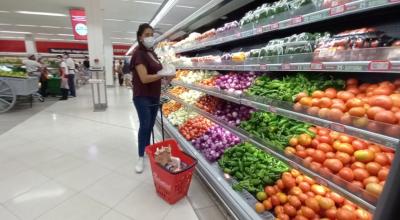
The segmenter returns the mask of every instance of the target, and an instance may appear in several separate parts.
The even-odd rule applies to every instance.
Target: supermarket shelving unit
[[[377,133],[358,127],[344,124],[304,113],[295,111],[292,105],[274,100],[258,99],[241,95],[235,95],[213,88],[190,84],[175,80],[171,84],[199,91],[232,102],[249,106],[261,110],[278,114],[286,117],[324,127],[390,147],[397,150],[383,192],[378,200],[368,195],[363,190],[349,188],[347,183],[334,175],[319,172],[304,165],[301,159],[294,156],[287,155],[281,150],[241,129],[231,126],[212,115],[192,105],[186,103],[179,98],[171,94],[165,94],[172,99],[182,104],[188,109],[197,113],[220,125],[238,136],[243,140],[247,140],[268,153],[286,162],[291,166],[312,177],[321,184],[329,187],[357,204],[373,213],[376,220],[396,219],[399,211],[396,205],[396,201],[400,201],[400,181],[397,181],[397,177],[400,173],[400,155],[397,151],[400,146],[400,137],[393,137],[385,134]],[[234,30],[230,34],[223,36],[218,36],[196,44],[177,49],[176,53],[189,53],[194,54],[198,51],[204,52],[216,46],[252,39],[267,33],[280,31],[313,23],[322,23],[326,21],[363,12],[373,12],[379,9],[387,9],[400,6],[400,0],[360,0],[338,5],[334,5],[330,8],[292,17],[276,22],[268,24],[255,24]],[[189,65],[181,63],[177,65],[177,69],[212,70],[217,70],[277,72],[301,71],[310,72],[314,71],[323,72],[346,72],[385,73],[393,74],[400,73],[400,60],[344,60],[332,62],[315,62],[311,61],[303,62],[293,59],[294,55],[284,55],[274,63],[261,59],[253,59],[247,60],[242,63],[204,61]],[[196,157],[199,161],[199,171],[214,191],[225,203],[229,211],[239,219],[259,219],[259,215],[255,214],[253,207],[243,206],[237,207],[240,199],[247,201],[237,197],[237,193],[226,185],[230,180],[226,179],[216,164],[211,164],[188,142],[178,132],[171,124],[167,124],[166,128],[178,141],[184,149]],[[302,54],[298,56],[308,56],[312,58],[312,54]]]

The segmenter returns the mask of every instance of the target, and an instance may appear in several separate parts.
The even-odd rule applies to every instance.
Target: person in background
[[[85,56],[85,58],[83,62],[83,66],[87,69],[91,68],[90,67],[90,62],[88,56]]]
[[[49,72],[48,71],[47,66],[44,62],[44,60],[43,58],[39,58],[38,61],[42,66],[41,67],[41,72],[40,81],[41,87],[39,91],[39,92],[43,97],[47,97],[48,80],[48,76]]]
[[[124,60],[123,69],[123,77],[125,86],[127,86],[129,88],[133,87],[132,86],[132,74],[131,72],[129,59],[127,56]]]
[[[154,126],[156,117],[159,107],[161,91],[161,80],[164,76],[158,73],[163,67],[153,49],[155,42],[153,28],[148,24],[141,24],[138,29],[137,34],[138,45],[134,50],[131,59],[131,70],[133,74],[133,100],[139,119],[138,144],[138,151],[139,157],[135,169],[137,173],[142,173],[144,168],[144,158],[145,147],[149,145],[150,143],[151,132]]]
[[[68,77],[68,84],[70,92],[70,94],[72,97],[76,97],[75,80],[75,64],[74,60],[70,57],[68,53],[65,52],[63,55],[64,60],[67,65],[68,69],[67,75]]]
[[[59,64],[60,77],[61,79],[60,87],[62,98],[61,96],[60,100],[67,100],[68,98],[69,89],[68,80],[68,76],[69,70],[64,58],[60,55],[57,56],[57,61]]]
[[[122,60],[120,60],[118,66],[117,70],[119,85],[122,86],[123,86],[123,65]]]
[[[22,61],[23,64],[25,65],[27,74],[32,77],[36,77],[39,79],[41,74],[41,70],[42,64],[41,64],[37,61],[36,60],[36,56],[33,54],[29,54],[28,57],[28,59]]]

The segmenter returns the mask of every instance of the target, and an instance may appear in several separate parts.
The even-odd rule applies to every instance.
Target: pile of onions
[[[257,75],[253,72],[245,73],[234,73],[232,72],[225,75],[219,75],[216,81],[216,86],[221,89],[230,92],[240,95],[243,91],[244,90],[250,87]]]
[[[230,124],[231,125],[237,126],[243,121],[245,121],[249,119],[251,115],[254,111],[254,109],[250,107],[229,102],[221,102],[218,106],[216,112],[215,110],[214,115],[218,117],[217,118],[226,122]]]
[[[209,161],[213,162],[219,159],[225,150],[226,149],[239,143],[240,143],[240,138],[218,125],[215,125],[208,130],[205,134],[198,138],[192,141],[193,146],[201,152]]]

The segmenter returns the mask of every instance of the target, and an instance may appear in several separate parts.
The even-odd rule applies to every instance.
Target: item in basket
[[[156,162],[167,170],[172,173],[176,173],[184,169],[187,165],[181,162],[180,158],[172,156],[171,152],[171,148],[172,147],[169,146],[165,147],[157,148],[157,149],[154,155],[155,159]]]

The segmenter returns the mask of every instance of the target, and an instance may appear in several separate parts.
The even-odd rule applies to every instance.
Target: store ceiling
[[[72,30],[70,22],[69,13],[69,8],[85,8],[85,0],[34,0],[30,1],[26,0],[1,0],[0,15],[0,39],[23,39],[26,32],[32,33],[37,40],[73,41]],[[104,9],[104,27],[106,32],[110,34],[112,42],[117,43],[132,43],[135,39],[136,33],[139,23],[148,22],[155,16],[164,0],[102,0],[102,4]],[[210,0],[179,0],[178,2],[161,21],[156,27],[157,32],[163,33],[206,4]],[[63,14],[66,16],[54,16],[34,15],[15,13],[18,11],[27,11],[57,13]]]

